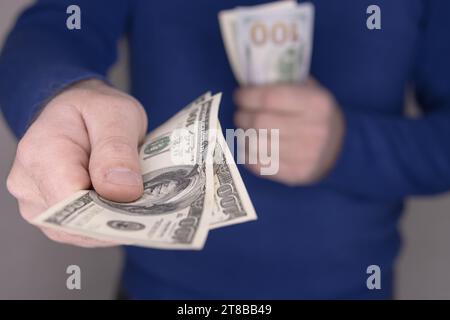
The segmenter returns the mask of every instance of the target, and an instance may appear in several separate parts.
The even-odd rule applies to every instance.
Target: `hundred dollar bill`
[[[219,20],[222,37],[227,55],[233,72],[238,82],[243,85],[247,82],[243,73],[243,67],[240,63],[239,59],[238,38],[238,25],[237,27],[239,9],[244,7],[239,7],[234,9],[221,11],[218,16]],[[292,0],[287,0],[283,1],[276,1],[276,2],[248,7],[255,11],[262,12],[267,12],[284,9],[292,9],[296,7],[296,2]]]
[[[279,1],[273,3],[252,7],[239,7],[235,9],[221,12],[219,16],[223,39],[229,60],[236,78],[241,85],[258,85],[285,82],[290,83],[303,81],[309,74],[313,35],[314,6],[309,3],[298,4],[294,1]]]
[[[220,94],[210,97],[205,97],[185,108],[149,135],[140,151],[144,185],[144,195],[138,200],[131,203],[117,203],[102,198],[94,191],[81,191],[38,216],[33,220],[35,224],[71,233],[119,243],[137,245],[162,249],[201,249],[207,237],[211,220],[211,213],[214,207],[214,183],[212,162],[217,138],[218,112]]]
[[[216,135],[217,139],[214,152],[213,166],[214,176],[214,204],[209,228],[210,230],[240,223],[256,220],[257,216],[254,208],[231,152],[223,135],[221,126],[219,121]],[[211,93],[207,92],[191,103],[199,103],[211,97]],[[183,109],[179,113],[185,112]]]
[[[214,205],[210,225],[210,229],[212,229],[249,221],[258,219],[245,186],[221,130],[219,124],[213,164],[214,172]]]

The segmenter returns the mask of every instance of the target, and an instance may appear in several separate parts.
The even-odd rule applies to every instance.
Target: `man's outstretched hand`
[[[7,181],[8,190],[18,201],[21,214],[28,221],[48,208],[79,190],[93,187],[103,197],[120,202],[129,202],[141,197],[143,190],[143,184],[138,156],[138,147],[146,132],[147,126],[147,116],[144,109],[139,102],[130,96],[109,86],[98,80],[85,80],[66,89],[51,100],[44,108],[19,143],[15,160]],[[86,247],[110,246],[115,244],[46,229],[42,231],[54,241]]]

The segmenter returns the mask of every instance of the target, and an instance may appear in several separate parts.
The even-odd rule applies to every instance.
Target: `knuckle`
[[[327,141],[329,137],[330,133],[329,127],[324,125],[322,126],[316,126],[312,131],[312,132],[314,135],[315,145],[324,143],[324,141]]]
[[[278,98],[279,95],[277,90],[265,90],[262,95],[261,101],[262,107],[264,110],[271,109],[275,108],[277,104]]]
[[[319,110],[322,114],[327,115],[331,114],[333,110],[333,104],[331,96],[329,94],[322,91],[318,92],[312,96],[312,103],[314,106],[314,108]]]
[[[263,123],[262,124],[262,120],[261,115],[255,115],[252,120],[254,121],[252,121],[252,125],[251,127],[255,129],[256,129],[260,128]]]
[[[132,97],[131,98],[130,100],[131,104],[131,108],[132,108],[136,110],[136,114],[137,120],[140,124],[140,130],[144,136],[147,129],[148,124],[147,115],[145,108],[143,107],[141,103]]]
[[[241,127],[242,129],[243,124],[241,120],[242,118],[242,116],[240,112],[235,112],[233,116],[233,120],[234,124],[238,127]]]
[[[91,114],[94,118],[100,113],[109,115],[111,129],[113,129],[117,126],[123,126],[130,121],[137,124],[137,125],[130,129],[134,131],[137,129],[141,134],[144,134],[147,128],[147,115],[145,109],[137,100],[130,96],[126,95],[118,95],[116,96],[100,96],[96,97],[96,103],[95,113]]]
[[[132,97],[129,98],[131,99],[129,99],[131,107],[136,108],[140,116],[146,117],[146,113],[145,109],[139,101]]]
[[[256,129],[260,129],[267,128],[268,126],[268,116],[264,114],[257,114],[259,115],[255,115],[254,120],[254,126],[252,126]]]
[[[25,166],[27,166],[31,165],[35,162],[36,156],[36,149],[35,144],[28,139],[24,138],[19,141],[19,142],[17,146],[16,155],[16,159]]]
[[[124,98],[102,94],[94,94],[90,99],[88,105],[82,106],[83,113],[85,112],[88,117],[90,116],[95,117],[99,115],[99,114],[103,115],[112,116],[119,112],[121,113],[125,112],[127,108],[125,106],[122,102]]]
[[[128,101],[124,101],[124,99],[120,97],[112,96],[114,97],[108,96],[96,96],[96,97],[93,101],[98,107],[98,111],[104,113],[109,114],[113,114],[118,112],[120,113],[126,111],[127,108],[128,110]]]
[[[22,167],[15,164],[13,167],[6,180],[6,187],[9,193],[18,201],[19,205],[19,209],[21,209],[21,202],[31,203],[35,203],[35,204],[40,202],[40,196],[37,191],[35,186],[35,182],[29,180],[29,177]]]
[[[135,99],[130,96],[126,95],[116,95],[114,96],[97,96],[96,99],[97,105],[101,106],[103,112],[104,111],[113,112],[118,112],[120,113],[125,112],[129,113],[130,109],[135,110],[141,116],[145,111],[141,104]]]
[[[23,211],[24,210],[19,209],[20,216],[25,222],[32,223],[32,219],[28,213]]]
[[[102,139],[98,144],[97,148],[98,152],[104,155],[109,155],[112,157],[122,157],[125,155],[134,155],[137,151],[137,146],[130,142],[128,138],[121,136],[111,136]]]
[[[36,216],[33,211],[32,213],[29,209],[25,208],[25,206],[23,201],[19,201],[18,206],[19,204],[19,212],[22,219],[29,223],[31,223],[34,216]]]
[[[6,181],[6,185],[8,192],[16,198],[19,198],[20,194],[20,190],[16,181],[15,176],[13,172],[11,172],[8,176]]]

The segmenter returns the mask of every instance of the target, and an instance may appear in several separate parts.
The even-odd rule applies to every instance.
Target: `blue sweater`
[[[450,189],[450,18],[450,0],[376,0],[381,9],[382,29],[371,31],[366,28],[366,10],[373,0],[315,0],[316,18],[311,73],[334,94],[345,114],[347,129],[341,154],[333,171],[320,182],[312,186],[290,187],[254,176],[241,167],[241,172],[260,219],[254,222],[211,231],[205,249],[199,252],[165,251],[127,247],[123,283],[131,298],[388,298],[392,296],[393,264],[401,245],[397,226],[404,196],[435,194]],[[0,105],[10,126],[20,138],[37,109],[62,88],[80,79],[103,78],[116,58],[116,44],[120,36],[128,34],[131,53],[132,94],[142,102],[150,115],[150,130],[165,121],[186,103],[207,90],[224,92],[220,117],[223,128],[233,128],[232,117],[235,107],[230,97],[237,84],[230,70],[218,26],[217,13],[223,9],[263,2],[248,0],[141,1],[137,0],[42,0],[23,13],[9,36],[0,59]],[[420,119],[407,119],[403,113],[405,88],[412,85],[425,114]],[[82,29],[70,31],[66,27],[66,7],[74,2],[82,8]],[[381,269],[381,290],[367,290],[368,265],[378,265]]]

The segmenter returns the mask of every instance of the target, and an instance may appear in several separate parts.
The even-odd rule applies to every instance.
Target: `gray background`
[[[5,181],[14,156],[16,142],[0,115],[0,190],[0,299],[108,299],[114,296],[121,265],[121,252],[117,249],[83,249],[57,244],[46,239],[38,230],[24,222],[19,215],[15,201],[8,193],[5,186]],[[433,198],[410,200],[401,225],[404,241],[403,252],[397,264],[397,277],[396,296],[400,299],[415,298],[424,299],[450,299],[450,278],[447,273],[450,268],[450,232],[450,196],[441,196]],[[0,47],[16,16],[24,6],[29,4],[31,0],[0,0]],[[125,44],[120,43],[121,51],[120,60],[111,73],[112,81],[120,88],[127,89],[126,63],[127,59]],[[80,265],[82,274],[82,290],[66,290],[66,267],[72,264]]]

